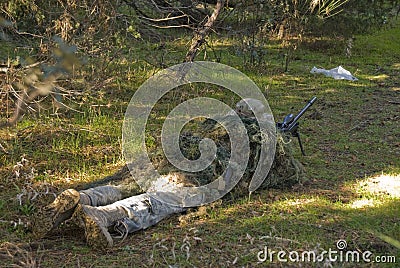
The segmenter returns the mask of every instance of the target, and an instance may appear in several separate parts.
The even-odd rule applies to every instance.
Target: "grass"
[[[0,151],[0,263],[6,267],[30,262],[32,267],[182,267],[250,267],[266,265],[258,263],[257,254],[264,249],[302,252],[335,249],[337,240],[346,240],[348,250],[370,251],[376,256],[396,256],[398,263],[359,263],[356,267],[397,267],[400,261],[399,248],[395,246],[400,239],[400,148],[399,115],[400,89],[399,82],[400,67],[399,48],[400,26],[371,35],[356,37],[352,57],[345,57],[341,47],[328,39],[321,52],[306,44],[296,51],[288,72],[283,73],[282,48],[271,42],[266,63],[257,67],[243,66],[243,58],[231,52],[229,40],[214,43],[214,48],[222,62],[239,69],[253,79],[267,97],[277,122],[290,112],[295,113],[314,95],[319,99],[302,119],[301,130],[307,156],[302,157],[295,140],[295,154],[307,170],[308,182],[290,189],[259,192],[250,197],[228,202],[218,202],[180,217],[174,216],[147,230],[138,232],[105,253],[87,248],[81,231],[68,222],[47,239],[35,241],[27,230],[34,208],[52,199],[52,194],[66,188],[75,187],[115,172],[123,163],[121,152],[121,127],[125,109],[136,88],[158,70],[162,56],[167,66],[180,62],[186,49],[184,39],[168,42],[161,52],[139,44],[122,55],[120,59],[111,63],[110,68],[116,75],[111,82],[84,97],[76,108],[82,112],[65,111],[57,116],[45,111],[40,117],[26,116],[16,127],[0,130],[0,141],[9,154]],[[196,91],[194,95],[176,92],[162,99],[156,109],[148,131],[149,146],[155,146],[157,133],[163,118],[174,107],[173,103],[201,94],[212,96],[233,105],[233,96],[210,89]],[[358,82],[339,81],[308,73],[313,66],[331,68],[341,65],[360,78]],[[269,267],[299,267],[297,262],[281,263],[275,257]],[[354,267],[355,263],[335,262],[332,267]],[[304,263],[306,267],[319,267],[323,264]],[[40,195],[36,200],[30,201],[35,192]],[[15,197],[22,192],[21,203]],[[213,60],[211,51],[206,59]]]

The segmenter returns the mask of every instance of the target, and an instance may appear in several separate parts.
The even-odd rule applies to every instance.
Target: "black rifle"
[[[311,107],[317,98],[313,97],[299,113],[299,114],[295,116],[292,114],[285,116],[282,123],[277,123],[276,125],[279,130],[283,133],[285,134],[289,134],[294,137],[297,137],[300,147],[302,153],[305,157],[305,154],[300,137],[300,133],[298,132],[299,124],[298,120],[299,120],[301,116],[305,113],[308,108]]]

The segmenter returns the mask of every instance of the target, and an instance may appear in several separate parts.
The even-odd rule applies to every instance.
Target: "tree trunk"
[[[205,38],[207,37],[211,30],[214,24],[224,5],[225,1],[226,0],[217,0],[217,2],[214,10],[212,14],[208,19],[206,23],[203,26],[196,30],[190,47],[187,53],[185,58],[185,62],[192,62],[196,56],[200,48],[205,42]]]

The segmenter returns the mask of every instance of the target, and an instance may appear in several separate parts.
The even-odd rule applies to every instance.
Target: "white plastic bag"
[[[317,73],[321,73],[328,77],[331,77],[335,79],[341,79],[353,81],[357,81],[358,79],[352,75],[349,71],[345,69],[341,66],[339,66],[335,68],[329,70],[317,68],[315,66],[311,69],[310,73],[314,73],[313,74]]]

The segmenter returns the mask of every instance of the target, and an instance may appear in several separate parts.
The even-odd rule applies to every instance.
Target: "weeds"
[[[41,267],[41,256],[37,257],[29,250],[25,249],[21,247],[16,244],[5,242],[7,243],[0,244],[0,254],[2,261],[2,265],[13,267],[36,268]]]

